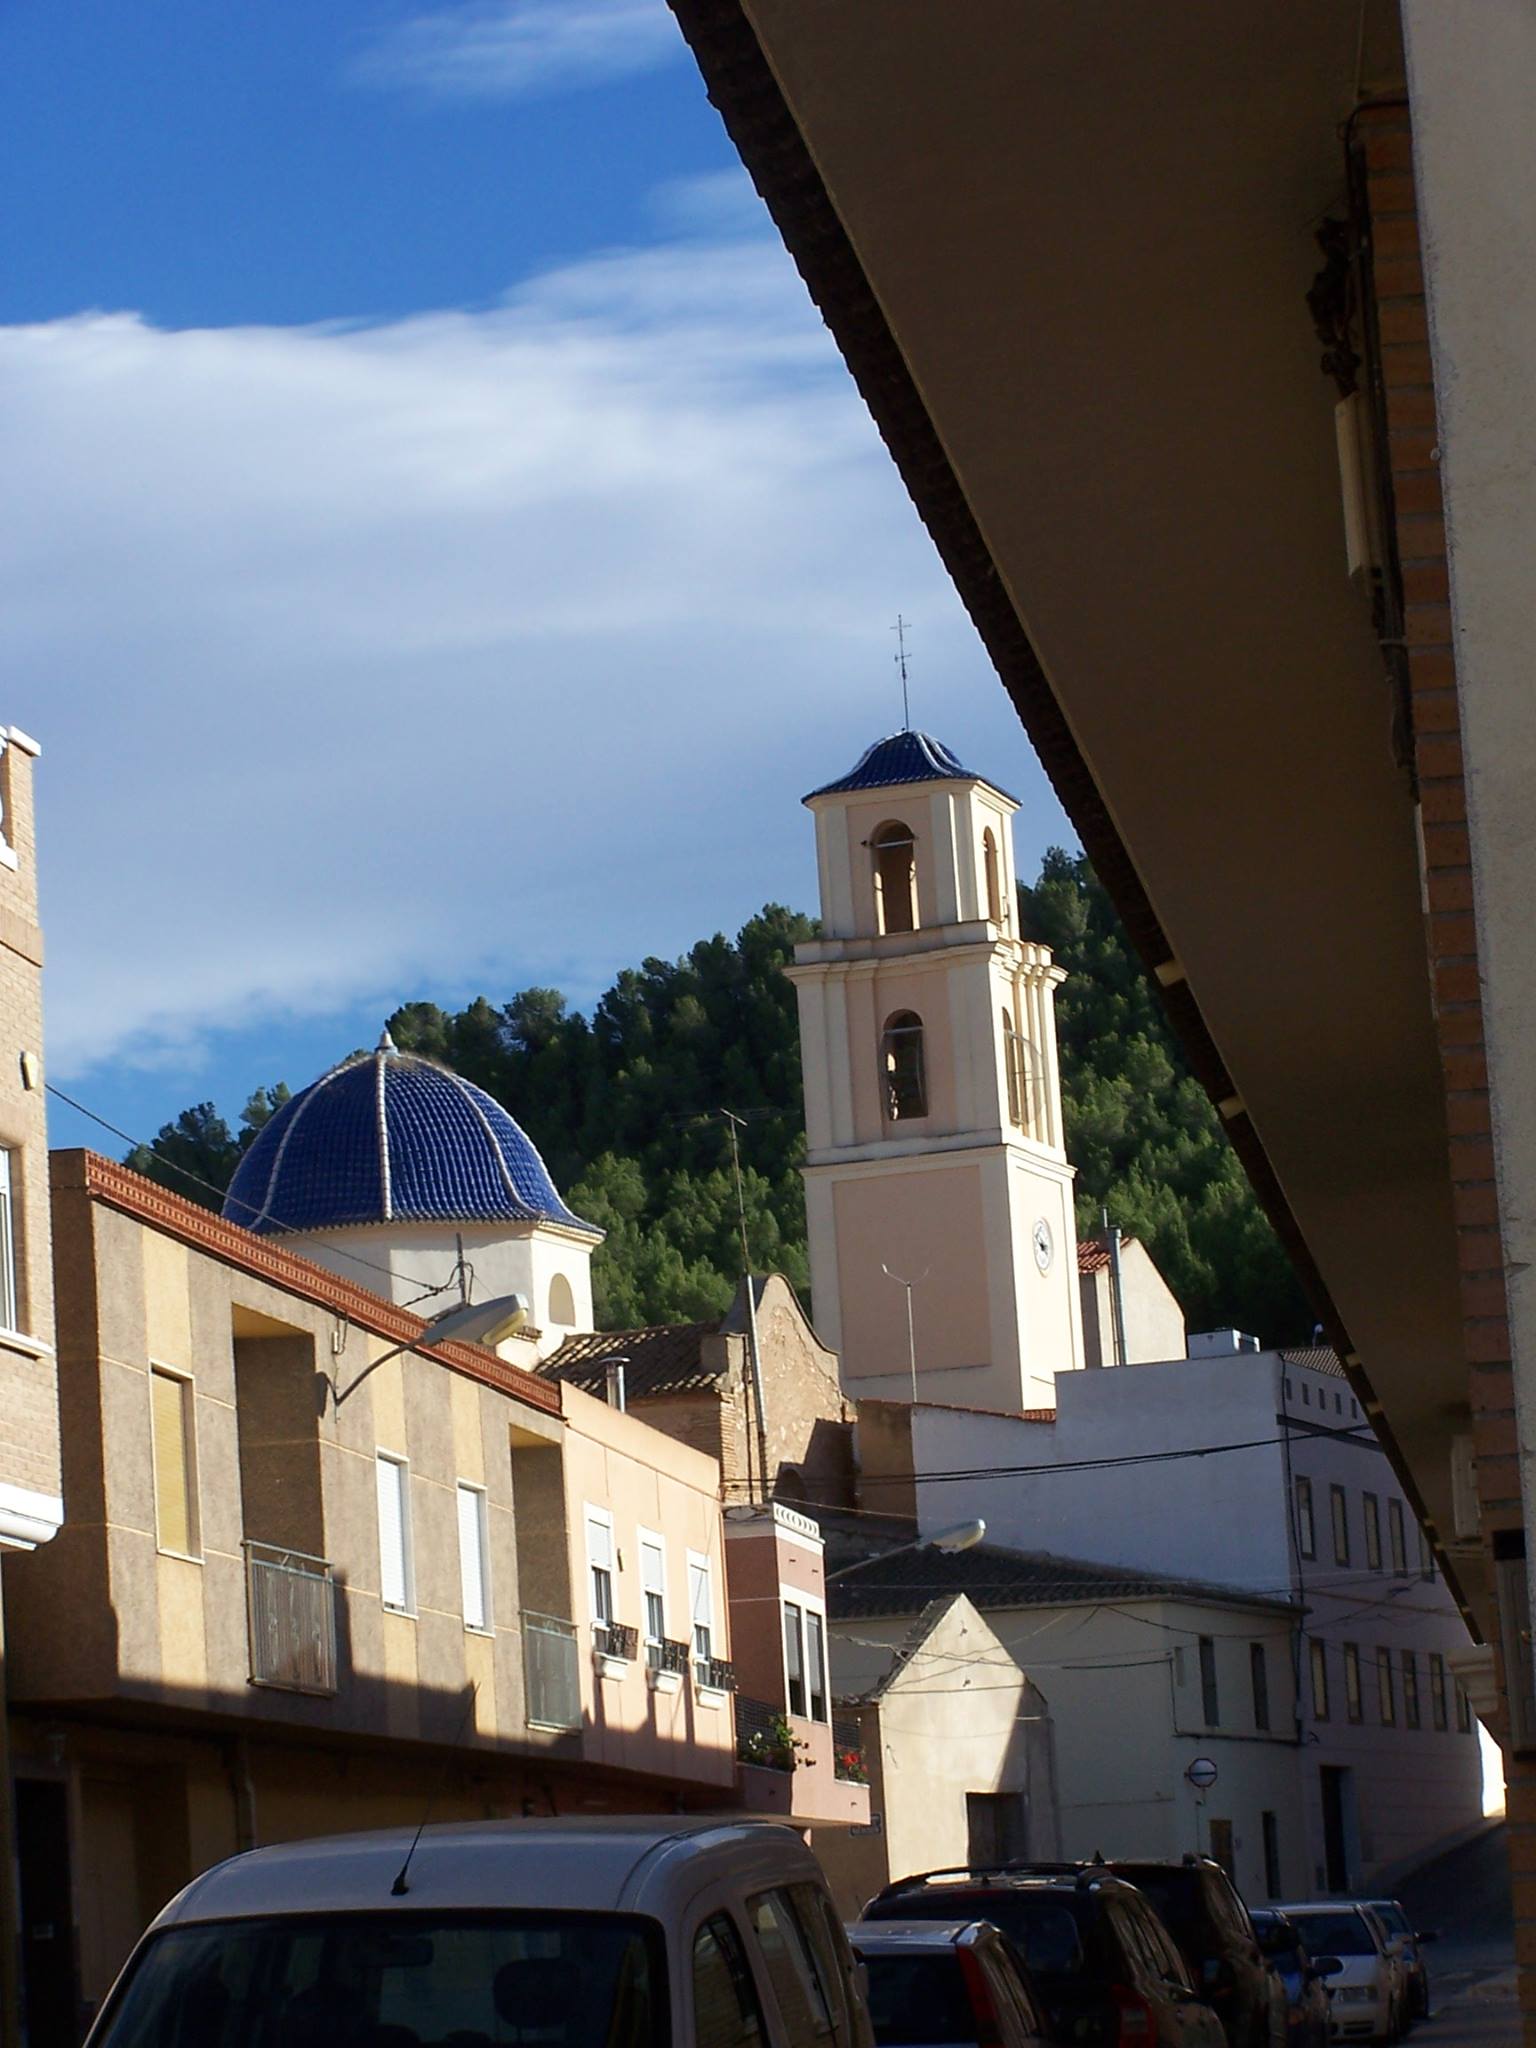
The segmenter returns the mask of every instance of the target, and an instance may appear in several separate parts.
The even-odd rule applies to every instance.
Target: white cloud
[[[423,10],[381,34],[359,57],[352,71],[358,83],[418,91],[440,99],[510,100],[563,92],[612,81],[657,68],[681,54],[681,36],[663,0],[464,0],[459,4]]]
[[[538,277],[486,312],[445,311],[384,325],[160,331],[131,313],[99,313],[0,333],[0,434],[26,489],[0,501],[0,716],[38,734],[51,1060],[60,1078],[108,1060],[192,1060],[206,1032],[479,980],[493,994],[541,979],[587,997],[623,962],[679,947],[776,896],[809,905],[815,876],[802,792],[896,722],[887,624],[899,607],[918,622],[914,709],[1006,783],[1029,775],[1021,738],[840,364],[781,251],[767,239],[681,242],[601,257]]]

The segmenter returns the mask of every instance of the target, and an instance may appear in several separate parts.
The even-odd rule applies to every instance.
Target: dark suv
[[[1223,1868],[1211,1859],[1188,1856],[1181,1863],[1115,1860],[1101,1866],[1136,1886],[1150,1899],[1184,1954],[1196,1986],[1220,2016],[1229,2048],[1265,2048],[1286,2034],[1284,1989],[1267,1965],[1245,1905]]]
[[[864,1920],[985,1919],[1000,1928],[1020,1948],[1057,2040],[1090,2048],[1226,2048],[1221,2022],[1192,1986],[1183,1958],[1146,1896],[1116,1875],[1085,1866],[1047,1875],[949,1870],[910,1877],[886,1887],[865,1909]]]

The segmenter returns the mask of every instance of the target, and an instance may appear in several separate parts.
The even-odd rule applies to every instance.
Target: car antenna
[[[394,1897],[404,1896],[409,1892],[408,1875],[410,1866],[425,1827],[429,1822],[433,1806],[451,1767],[466,1729],[478,1692],[478,1682],[473,1682],[454,1737],[444,1762],[443,1770],[428,1799],[421,1819],[401,1867],[390,1888],[390,1895]]]

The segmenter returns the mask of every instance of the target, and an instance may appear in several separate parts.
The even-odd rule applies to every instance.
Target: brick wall
[[[1422,837],[1428,970],[1443,1075],[1460,1270],[1460,1297],[1484,1544],[1523,1533],[1511,1352],[1487,1069],[1445,532],[1438,461],[1438,426],[1420,252],[1409,109],[1404,103],[1362,109],[1354,125],[1364,160],[1375,306],[1407,670],[1409,719]],[[1536,1764],[1507,1758],[1506,1769],[1521,2004],[1527,2041],[1536,2042]]]

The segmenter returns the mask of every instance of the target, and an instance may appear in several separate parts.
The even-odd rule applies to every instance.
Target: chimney
[[[627,1406],[626,1397],[625,1370],[629,1362],[628,1358],[618,1357],[607,1360],[605,1364],[606,1382],[606,1396],[608,1405],[620,1412],[625,1412]]]

